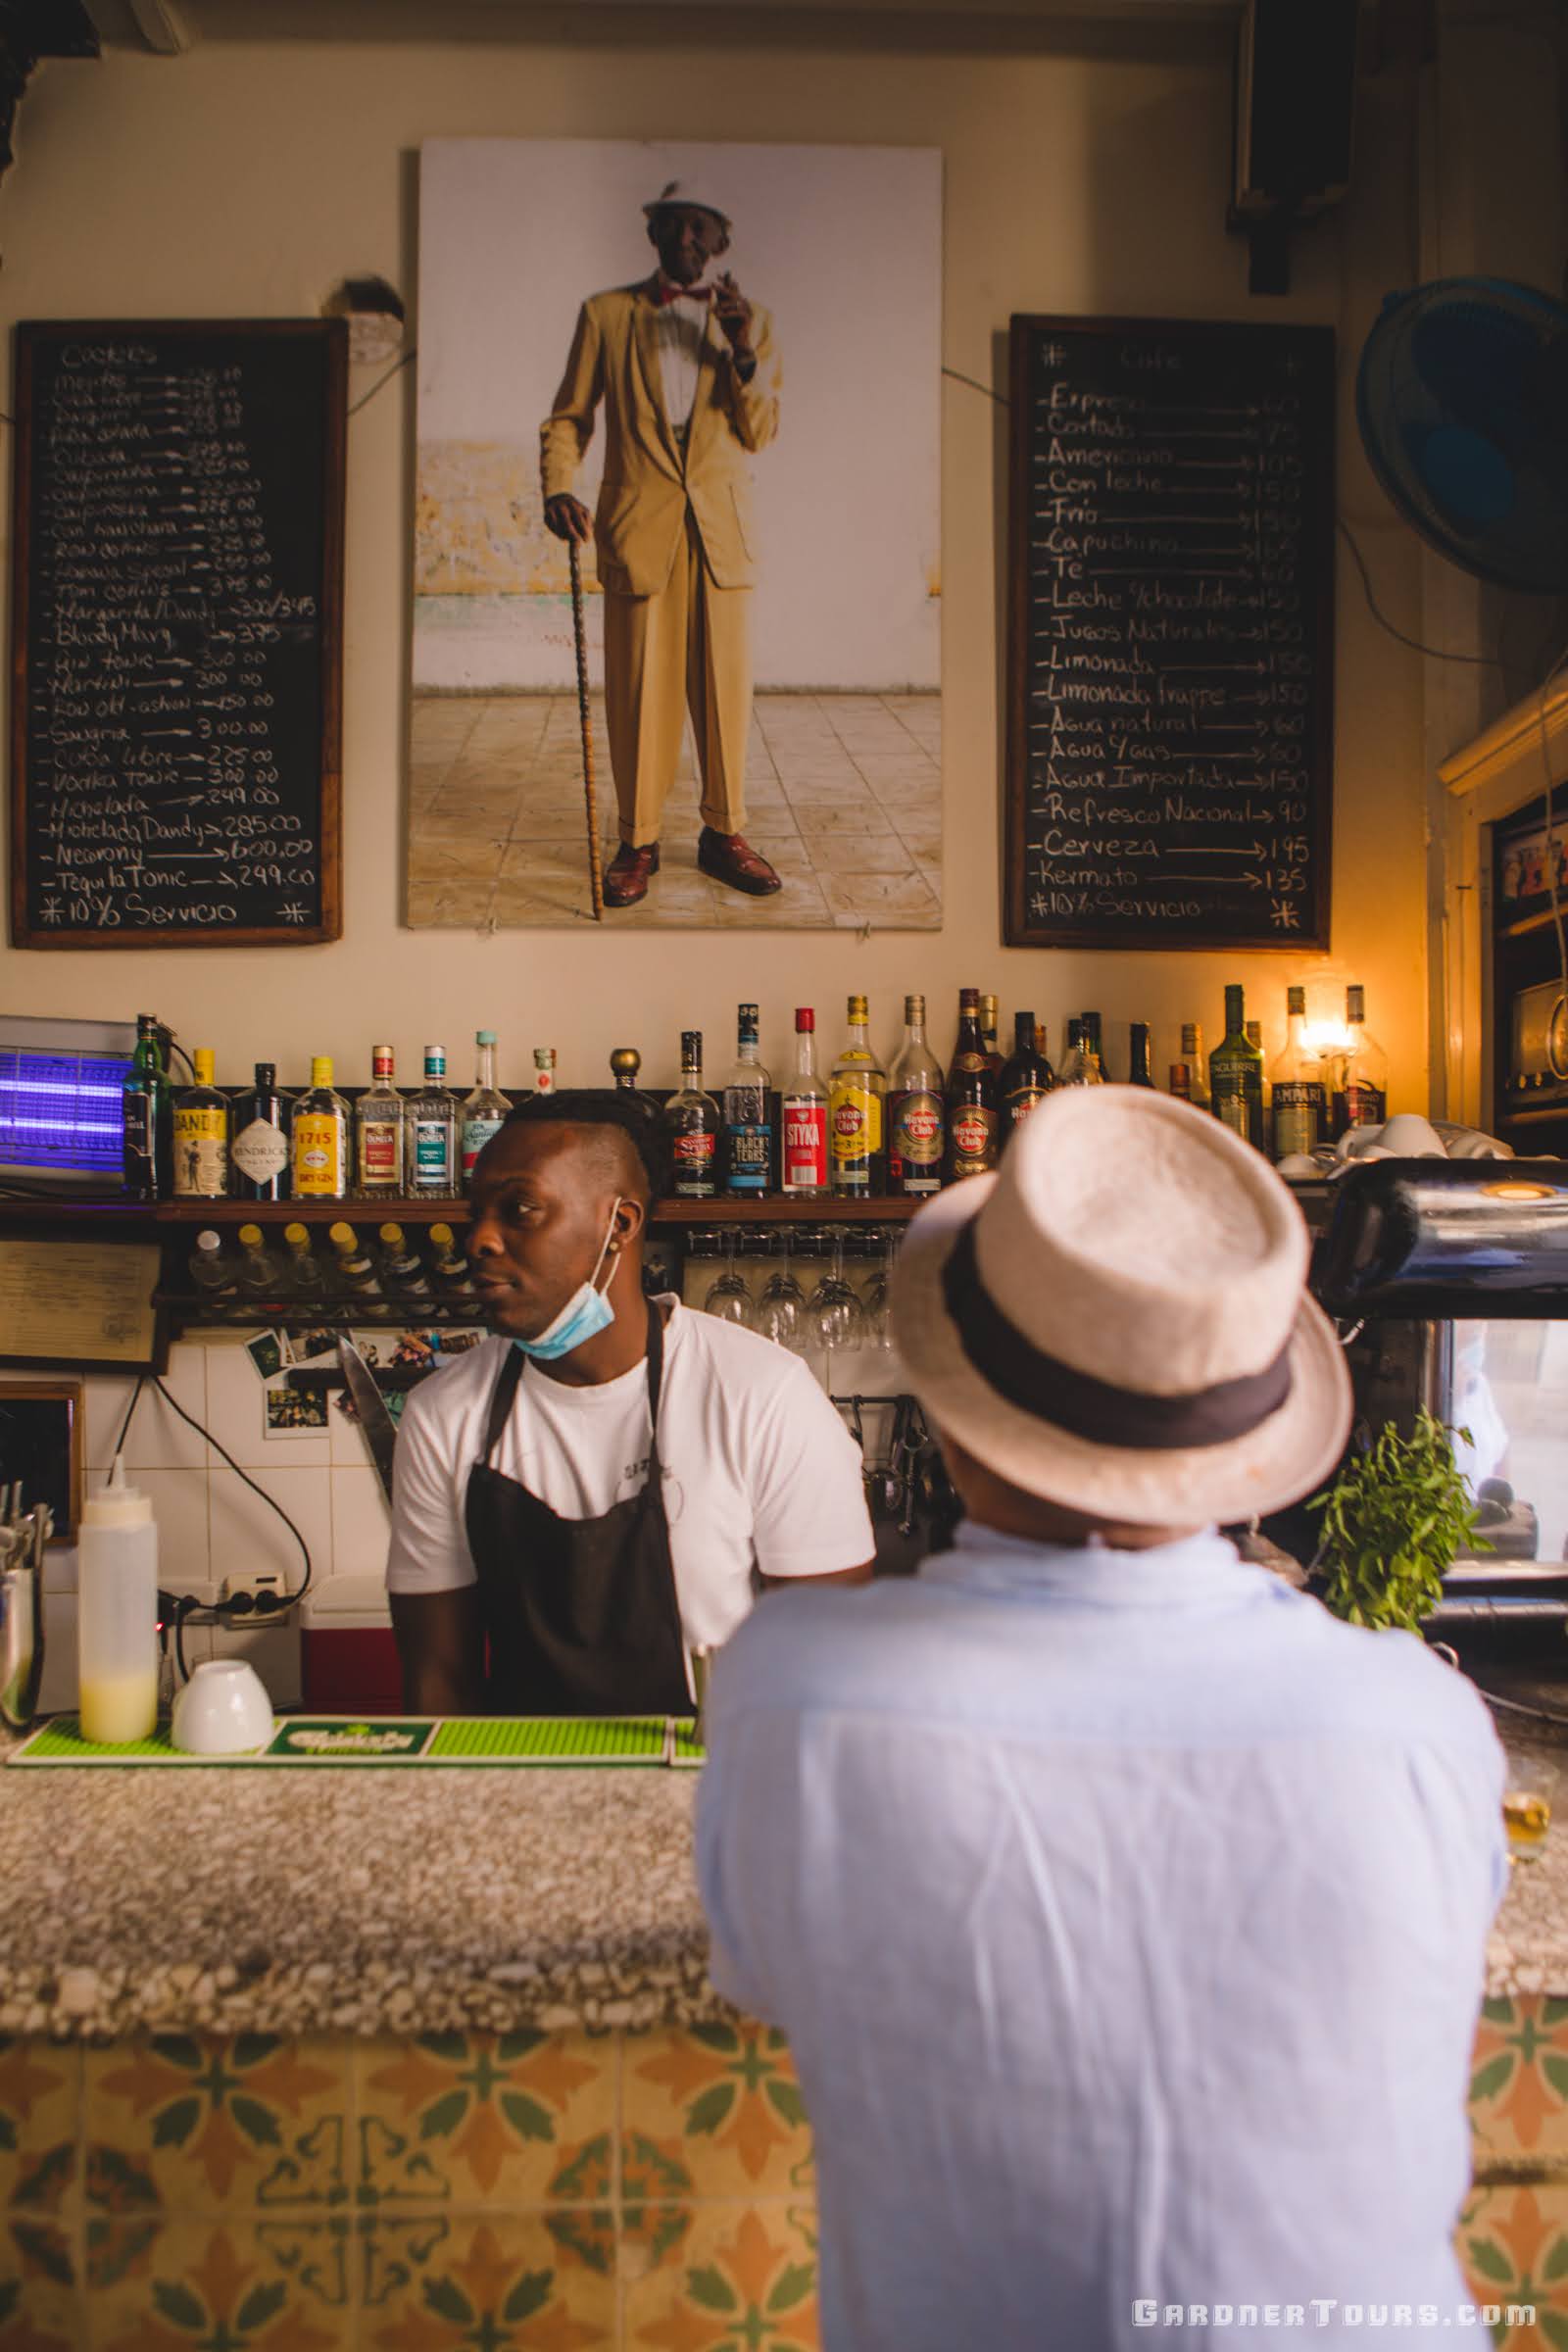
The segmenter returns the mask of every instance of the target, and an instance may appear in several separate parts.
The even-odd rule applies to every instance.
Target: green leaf
[[[693,2133],[704,2133],[716,2131],[734,2105],[736,2094],[733,2082],[723,2082],[711,2086],[698,2097],[687,2111],[686,2130]]]
[[[452,2278],[427,2277],[423,2283],[424,2301],[436,2315],[459,2327],[469,2328],[474,2326],[480,2316]]]
[[[687,2273],[687,2293],[702,2309],[728,2314],[739,2309],[739,2301],[731,2285],[715,2266],[706,2266]]]
[[[503,2303],[501,2316],[505,2322],[515,2325],[537,2313],[549,2302],[553,2285],[554,2271],[548,2270],[526,2274],[514,2285]]]
[[[1568,2098],[1568,2059],[1555,2052],[1546,2052],[1543,2060],[1543,2071],[1551,2086],[1564,2098]]]
[[[547,2109],[531,2097],[514,2090],[506,2090],[499,2095],[499,2106],[521,2138],[551,2141],[555,2136],[553,2120]]]
[[[420,2136],[426,2139],[437,2136],[445,2136],[457,2129],[468,2107],[468,2092],[460,2086],[445,2094],[426,2110],[420,2120]]]
[[[525,2031],[500,2036],[497,2043],[497,2058],[509,2067],[517,2063],[541,2045],[547,2037],[543,2033]]]
[[[7,2114],[0,2112],[0,2149],[9,2152],[16,2150],[17,2140],[14,2120]]]
[[[151,2041],[153,2051],[168,2063],[185,2072],[201,2073],[203,2065],[203,2054],[199,2043],[194,2037],[186,2035],[154,2035]]]
[[[1473,2237],[1467,2242],[1471,2269],[1483,2277],[1502,2284],[1510,2283],[1514,2276],[1514,2271],[1503,2251],[1489,2238]]]
[[[230,2109],[235,2122],[253,2142],[260,2146],[278,2146],[283,2143],[275,2116],[259,2101],[247,2095],[240,2094],[231,2098]]]
[[[44,2152],[31,2171],[21,2176],[12,2193],[11,2203],[23,2207],[54,2204],[69,2188],[74,2171],[74,2150],[71,2142],[63,2142]]]
[[[733,2028],[721,2023],[710,2022],[696,2025],[689,2029],[692,2038],[701,2045],[727,2056],[738,2056],[742,2046],[739,2033]]]
[[[241,2304],[235,2316],[234,2327],[241,2336],[251,2333],[265,2326],[288,2300],[288,2287],[286,2281],[279,2280],[256,2285]]]
[[[765,2092],[770,2103],[784,2122],[792,2127],[799,2127],[806,2122],[804,2104],[797,2084],[788,2078],[769,2078],[765,2083]]]
[[[1546,2309],[1537,2311],[1537,2324],[1544,2331],[1557,2352],[1568,2352],[1568,2315]],[[1506,2339],[1504,2333],[1497,2333],[1495,2339],[1499,2343]]]
[[[159,2310],[176,2327],[192,2332],[202,2329],[206,2324],[206,2314],[201,2303],[188,2287],[178,2281],[155,2280],[152,2287],[152,2297]]]
[[[246,2071],[262,2063],[282,2045],[278,2036],[252,2032],[243,2034],[236,2037],[232,2052],[232,2064],[239,2071]]]
[[[1568,2236],[1559,2236],[1554,2240],[1551,2250],[1544,2267],[1543,2276],[1545,2280],[1554,2280],[1568,2272]]]
[[[32,2265],[55,2282],[69,2287],[74,2284],[73,2262],[67,2241],[53,2226],[17,2221],[11,2226],[14,2239]]]
[[[1499,2092],[1510,2078],[1515,2064],[1513,2053],[1505,2051],[1494,2057],[1473,2075],[1470,2087],[1470,2097],[1472,2101],[1492,2098]]]
[[[158,2114],[153,2124],[152,2142],[154,2146],[182,2146],[200,2120],[202,2103],[198,2096],[192,2095],[178,2099]]]
[[[813,2289],[815,2277],[814,2265],[808,2264],[788,2265],[779,2276],[767,2297],[765,2309],[771,2314],[782,2314],[808,2298]]]
[[[467,2037],[462,2034],[443,2034],[419,2037],[418,2046],[445,2063],[456,2066],[466,2065],[470,2055]]]

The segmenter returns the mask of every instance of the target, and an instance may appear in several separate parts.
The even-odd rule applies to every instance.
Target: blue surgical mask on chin
[[[593,1274],[573,1293],[544,1332],[531,1339],[514,1338],[513,1344],[526,1356],[543,1361],[559,1360],[609,1327],[615,1318],[607,1298],[608,1278],[604,1289],[597,1287],[599,1274],[606,1261],[620,1200],[617,1197]]]

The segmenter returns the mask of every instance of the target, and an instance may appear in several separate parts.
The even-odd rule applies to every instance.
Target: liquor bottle
[[[1168,1091],[1172,1098],[1190,1102],[1192,1099],[1191,1067],[1185,1060],[1169,1064]]]
[[[203,1229],[197,1236],[195,1249],[188,1262],[191,1279],[198,1289],[213,1295],[234,1289],[233,1267],[223,1258],[221,1236],[212,1229]]]
[[[948,1138],[946,1176],[950,1183],[995,1168],[999,1153],[999,1082],[985,1050],[981,1031],[978,992],[971,989],[960,990],[958,1035],[946,1088]]]
[[[535,1092],[539,1094],[550,1094],[556,1092],[557,1078],[557,1050],[552,1047],[538,1047],[533,1050],[533,1059],[535,1070]]]
[[[480,1030],[475,1037],[477,1058],[475,1086],[462,1102],[461,1170],[465,1189],[471,1178],[478,1154],[510,1115],[511,1103],[496,1082],[497,1036],[490,1030]]]
[[[287,1198],[290,1157],[288,1100],[277,1089],[275,1064],[261,1061],[254,1066],[254,1087],[236,1102],[232,1116],[231,1187],[235,1197],[252,1200],[277,1200]]]
[[[1347,989],[1347,1025],[1349,1041],[1336,1069],[1333,1103],[1333,1134],[1336,1141],[1349,1129],[1383,1124],[1387,1117],[1387,1056],[1365,1030],[1364,988],[1353,984]]]
[[[1264,1055],[1261,1021],[1250,1018],[1246,1023],[1245,1032],[1248,1042],[1257,1056],[1258,1085],[1260,1108],[1258,1136],[1254,1139],[1259,1150],[1266,1152],[1270,1133],[1269,1089]]]
[[[1132,1022],[1130,1026],[1129,1084],[1150,1089],[1154,1086],[1151,1065],[1150,1028],[1146,1022]]]
[[[407,1103],[407,1162],[410,1197],[453,1199],[458,1193],[458,1099],[445,1085],[446,1056],[443,1046],[425,1047],[423,1085]]]
[[[318,1055],[311,1060],[311,1087],[296,1104],[290,1135],[292,1186],[295,1199],[343,1199],[347,1189],[350,1119],[347,1102],[334,1091],[332,1058]]]
[[[1012,1133],[1054,1086],[1054,1074],[1037,1040],[1043,1036],[1043,1029],[1035,1022],[1032,1010],[1015,1011],[1015,1046],[1001,1074],[1001,1122],[998,1149],[1004,1151]]]
[[[637,1092],[642,1059],[640,1052],[634,1048],[616,1048],[610,1054],[610,1062],[614,1088],[618,1091]]]
[[[834,1197],[867,1199],[883,1192],[886,1179],[886,1075],[867,1039],[868,1007],[866,997],[858,993],[848,998],[846,1041],[831,1071],[829,1099],[830,1181]]]
[[[1285,1044],[1272,1068],[1272,1151],[1276,1162],[1292,1154],[1310,1155],[1327,1137],[1328,1102],[1321,1061],[1306,1039],[1304,986],[1290,986],[1287,990],[1287,1032]]]
[[[926,998],[914,993],[905,999],[906,1037],[890,1072],[888,1113],[888,1190],[894,1197],[920,1198],[934,1194],[941,1186],[946,1144],[945,1073],[926,1040]]]
[[[698,1030],[681,1034],[681,1084],[665,1103],[662,1124],[670,1150],[672,1191],[676,1198],[712,1199],[718,1187],[717,1144],[720,1122],[719,1106],[703,1086],[703,1034]]]
[[[828,1088],[817,1073],[815,1057],[814,1007],[797,1007],[795,1015],[796,1066],[782,1094],[782,1193],[789,1198],[824,1196],[828,1189]]]
[[[237,1286],[246,1293],[281,1295],[283,1287],[281,1271],[274,1255],[266,1249],[262,1228],[248,1222],[239,1227],[237,1236],[241,1253],[236,1274]]]
[[[1262,1061],[1260,1051],[1247,1038],[1244,1011],[1244,989],[1233,983],[1225,988],[1226,1034],[1209,1055],[1208,1073],[1213,1115],[1261,1151],[1263,1147]]]
[[[324,1270],[312,1249],[310,1234],[306,1224],[291,1221],[284,1229],[283,1238],[287,1254],[284,1265],[284,1280],[289,1291],[300,1298],[309,1298],[320,1297],[326,1286]]]
[[[430,1225],[428,1238],[431,1246],[431,1272],[443,1297],[472,1297],[473,1289],[466,1258],[458,1251],[453,1229],[443,1221]]]
[[[328,1229],[328,1239],[335,1253],[335,1261],[330,1278],[332,1288],[338,1292],[351,1292],[364,1297],[379,1297],[380,1287],[373,1262],[361,1246],[354,1228],[345,1222],[334,1222]]]
[[[378,1239],[380,1250],[379,1277],[384,1291],[400,1297],[428,1298],[431,1289],[417,1254],[410,1249],[403,1225],[389,1221],[379,1228]]]
[[[1065,1086],[1102,1085],[1105,1081],[1098,1054],[1090,1043],[1081,1017],[1068,1023],[1068,1049],[1058,1075],[1058,1085]]]
[[[1207,1080],[1207,1067],[1203,1050],[1201,1025],[1197,1023],[1183,1023],[1181,1033],[1182,1057],[1190,1074],[1190,1099],[1195,1106],[1202,1110],[1211,1110],[1211,1098]]]
[[[1081,1014],[1082,1040],[1085,1049],[1093,1054],[1102,1082],[1110,1083],[1110,1074],[1102,1042],[1102,1017],[1099,1011],[1091,1009]]]
[[[724,1140],[724,1190],[730,1197],[760,1200],[770,1188],[773,1128],[770,1115],[770,1074],[760,1062],[759,1041],[759,1009],[754,1003],[738,1006],[737,1054],[720,1092]]]
[[[215,1058],[213,1048],[197,1047],[193,1055],[195,1083],[174,1093],[172,1115],[174,1197],[188,1199],[227,1199],[230,1183],[229,1142],[230,1108],[228,1100],[214,1084]]]
[[[999,1045],[999,999],[995,993],[982,992],[980,1000],[980,1025],[982,1048],[995,1073],[1000,1076],[1004,1063]]]
[[[383,1044],[372,1047],[372,1081],[360,1097],[353,1113],[354,1160],[354,1195],[372,1199],[401,1197],[405,1189],[407,1143],[406,1103],[395,1082],[395,1057],[392,1046]]]
[[[134,1200],[155,1201],[169,1198],[172,1181],[172,1107],[164,1036],[156,1016],[138,1015],[135,1054],[126,1077],[122,1097],[123,1179],[125,1193]]]

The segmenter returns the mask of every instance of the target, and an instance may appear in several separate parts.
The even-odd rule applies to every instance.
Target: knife
[[[393,1460],[397,1430],[395,1421],[384,1400],[370,1369],[349,1336],[344,1336],[339,1340],[338,1354],[346,1385],[355,1406],[374,1467],[390,1504],[393,1488]]]

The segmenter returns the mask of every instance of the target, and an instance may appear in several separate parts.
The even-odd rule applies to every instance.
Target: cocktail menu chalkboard
[[[78,948],[318,942],[340,936],[339,757],[346,331],[342,321],[23,323],[17,330],[13,610],[12,936],[16,946]]]
[[[1017,317],[1011,322],[1011,587],[1004,940],[1009,944],[1163,949],[1328,945],[1332,779],[1333,335],[1328,328]]]

